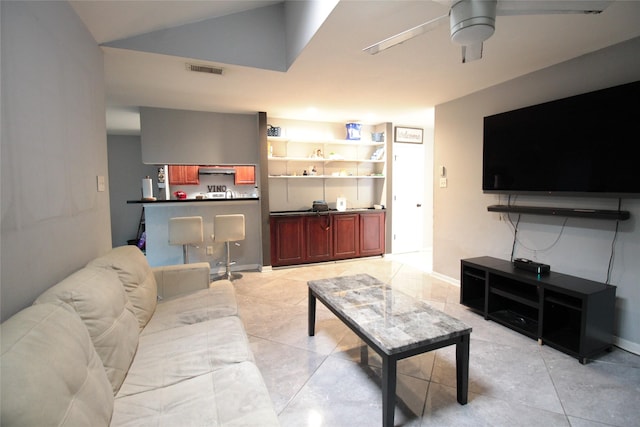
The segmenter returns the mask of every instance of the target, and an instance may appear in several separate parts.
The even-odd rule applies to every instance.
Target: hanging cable
[[[615,245],[617,238],[619,227],[619,219],[616,222],[614,234],[611,245],[611,250],[605,283],[608,284],[610,283],[612,269],[615,256]],[[618,203],[618,211],[622,210],[621,209],[621,198],[619,198]]]
[[[530,248],[525,245],[520,241],[518,239],[518,242],[521,246],[530,251],[535,252],[543,252],[549,250],[555,246],[557,244],[561,237],[565,228],[566,224],[568,220],[568,217],[565,217],[560,231],[554,242],[552,243],[548,246],[544,248],[538,249]]]
[[[510,214],[507,214],[509,221],[511,224],[514,230],[514,237],[512,245],[511,257],[510,258],[512,263],[514,258],[515,248],[517,240],[518,226],[520,221],[521,215],[522,214],[518,214],[518,216],[516,224],[513,224]]]
[[[568,217],[565,217],[559,233],[555,240],[547,247],[538,249],[529,247],[522,242],[518,237],[518,228],[521,217],[520,213],[515,224],[514,224],[509,213],[507,216],[509,222],[513,228],[514,232],[514,238],[512,246],[511,257],[511,261],[513,261],[515,250],[516,243],[520,244],[523,248],[532,252],[543,252],[552,249],[559,241],[564,232]],[[508,206],[512,205],[511,204],[511,196],[509,196],[508,201]]]

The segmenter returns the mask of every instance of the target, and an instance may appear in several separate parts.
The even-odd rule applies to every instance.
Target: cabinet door
[[[303,217],[271,217],[270,222],[271,248],[271,262],[273,266],[280,266],[304,263],[304,236]]]
[[[338,214],[334,216],[332,225],[333,229],[334,250],[333,257],[336,259],[351,258],[359,256],[359,228],[358,224],[359,214]]]
[[[199,185],[199,166],[181,165],[168,165],[169,181],[169,185]]]
[[[377,212],[375,213],[361,213],[359,218],[360,234],[359,248],[360,250],[360,256],[371,256],[384,254],[385,248],[385,212]]]
[[[254,185],[256,180],[255,179],[255,166],[251,165],[246,166],[234,166],[235,170],[235,179],[234,181],[235,185]]]
[[[305,216],[306,257],[306,261],[311,262],[316,262],[331,260],[332,237],[331,226],[331,216],[327,214],[322,215],[312,216]]]

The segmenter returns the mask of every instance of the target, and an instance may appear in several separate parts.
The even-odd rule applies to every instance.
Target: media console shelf
[[[586,363],[587,359],[605,350],[611,350],[612,344],[616,287],[602,283],[554,272],[543,275],[515,268],[511,262],[491,257],[479,257],[461,260],[461,282],[460,303],[483,315],[486,320],[492,320],[554,348],[577,358],[581,364]]]
[[[502,205],[491,205],[486,208],[491,212],[517,213],[571,217],[578,217],[611,220],[626,220],[630,218],[630,211],[591,209],[567,208],[548,207],[528,206]]]

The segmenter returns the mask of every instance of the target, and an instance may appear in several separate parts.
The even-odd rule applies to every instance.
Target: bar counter
[[[256,270],[262,267],[262,239],[260,202],[259,198],[235,198],[233,199],[187,199],[179,200],[175,199],[167,200],[131,200],[126,203],[142,204],[144,208],[146,240],[146,253],[149,264],[155,266],[178,264],[182,263],[182,247],[168,244],[168,227],[169,219],[174,217],[199,216],[203,217],[203,228],[204,242],[196,247],[190,247],[190,262],[209,262],[213,273],[221,273],[225,269],[217,264],[225,259],[224,244],[213,241],[213,220],[216,215],[237,214],[245,214],[245,240],[238,242],[241,246],[231,245],[231,260],[237,262],[232,271],[243,270]]]
[[[260,199],[256,197],[250,197],[248,198],[214,199],[181,199],[159,200],[128,200],[126,204],[143,204],[156,205],[163,204],[161,205],[176,204],[203,203],[228,203],[242,201],[257,201]]]

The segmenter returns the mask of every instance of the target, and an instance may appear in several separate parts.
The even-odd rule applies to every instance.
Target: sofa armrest
[[[151,267],[156,280],[159,299],[168,298],[178,295],[188,293],[194,291],[208,288],[210,283],[210,265],[206,262],[201,262],[197,263],[173,265],[167,266]]]

